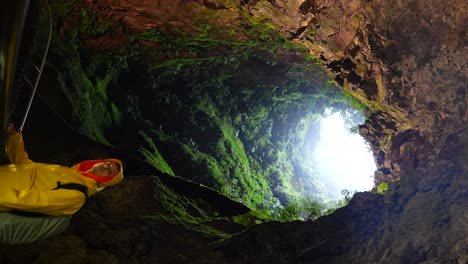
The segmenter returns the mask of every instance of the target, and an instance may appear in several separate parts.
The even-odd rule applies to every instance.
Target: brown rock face
[[[86,1],[87,5],[98,14],[100,20],[119,24],[119,29],[87,40],[87,46],[96,49],[115,49],[124,46],[129,34],[136,34],[148,29],[157,28],[164,31],[183,32],[194,32],[199,21],[232,28],[242,27],[242,20],[249,16],[266,19],[288,38],[309,48],[311,53],[322,61],[338,85],[369,106],[375,112],[361,129],[361,133],[371,144],[378,168],[375,177],[376,186],[383,181],[398,180],[404,173],[404,167],[409,166],[415,169],[431,161],[442,148],[442,143],[448,136],[461,130],[467,118],[466,68],[465,35],[466,7],[463,0],[441,2],[436,0],[404,2],[349,0],[319,1],[314,0],[298,1],[240,1],[240,5],[235,1],[212,0],[208,1],[135,1],[125,2],[105,1]]]
[[[379,169],[376,175],[376,184],[403,176],[405,166],[416,168],[430,162],[441,149],[441,143],[451,134],[461,130],[467,117],[466,72],[464,68],[467,56],[465,50],[465,16],[466,8],[463,1],[453,1],[445,3],[438,1],[420,1],[391,3],[386,1],[357,1],[304,1],[296,12],[302,14],[303,25],[291,24],[286,33],[302,27],[301,34],[294,39],[311,48],[312,53],[324,62],[337,83],[357,97],[375,111],[368,121],[361,129],[361,134],[372,144]]]
[[[468,153],[466,149],[468,142],[468,127],[463,132],[449,136],[435,161],[423,169],[411,171],[411,177],[403,176],[400,183],[390,185],[390,189],[384,196],[370,193],[361,193],[356,195],[348,206],[338,210],[333,214],[310,223],[267,224],[256,226],[247,232],[224,243],[218,250],[223,252],[223,258],[217,262],[226,263],[464,263],[468,260],[467,247],[467,222],[464,208],[468,206],[466,189],[468,185],[467,176]],[[245,254],[233,253],[241,251]]]
[[[358,195],[350,205],[328,218],[324,218],[312,224],[294,224],[282,226],[260,226],[226,244],[227,252],[249,241],[255,241],[253,247],[259,249],[261,257],[256,258],[257,263],[318,263],[437,263],[444,262],[463,263],[467,261],[467,223],[462,211],[467,207],[466,152],[466,124],[467,116],[466,59],[466,5],[461,1],[442,2],[438,1],[304,1],[291,17],[302,14],[302,23],[290,24],[286,32],[301,32],[294,39],[310,48],[312,54],[322,59],[337,83],[363,101],[374,111],[360,131],[371,145],[379,168],[375,176],[376,184],[401,178],[401,182],[394,185],[382,201],[377,197]],[[253,254],[246,258],[229,256],[247,262]],[[366,208],[359,204],[364,199]],[[328,227],[321,226],[325,222],[329,223]],[[332,225],[341,218],[340,224]],[[300,244],[308,240],[307,246]]]

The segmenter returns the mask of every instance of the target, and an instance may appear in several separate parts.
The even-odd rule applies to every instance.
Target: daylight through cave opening
[[[197,28],[189,34],[168,30],[163,27],[144,30],[129,45],[130,53],[82,53],[78,48],[68,49],[64,44],[62,52],[73,58],[73,63],[66,64],[63,79],[71,80],[73,89],[64,81],[60,88],[68,98],[86,98],[103,104],[73,104],[81,126],[88,128],[83,133],[89,137],[125,147],[156,170],[169,176],[177,176],[212,188],[252,209],[273,212],[286,208],[291,204],[301,206],[311,201],[325,205],[342,197],[340,188],[363,190],[352,185],[333,187],[324,179],[331,178],[321,171],[322,167],[314,156],[314,150],[322,145],[320,133],[321,120],[325,120],[335,112],[354,113],[353,104],[363,114],[366,107],[349,93],[339,89],[322,64],[299,45],[293,45],[266,22],[261,19],[248,28],[235,28],[239,35],[224,35],[225,28],[218,25]],[[336,156],[344,150],[334,150]],[[72,102],[88,102],[85,100],[73,100]],[[287,219],[298,219],[297,214]],[[86,76],[82,80],[73,76]],[[77,96],[70,91],[80,91]],[[106,91],[106,95],[95,91]],[[180,51],[191,51],[186,54]]]
[[[365,122],[365,110],[354,108],[351,103],[347,102],[342,93],[336,94],[334,98],[342,102],[338,105],[333,105],[334,99],[325,101],[326,108],[320,112],[314,112],[308,122],[304,121],[307,125],[302,139],[297,139],[295,145],[288,155],[292,156],[295,161],[294,166],[293,186],[300,192],[301,200],[318,202],[323,209],[322,213],[326,213],[345,205],[353,193],[372,190],[374,184],[373,175],[376,169],[374,158],[369,146],[358,132],[358,126]],[[303,114],[303,118],[307,119],[308,114]]]
[[[363,138],[353,130],[359,121],[348,118],[352,115],[356,115],[360,119],[364,118],[358,113],[350,113],[348,110],[343,112],[336,112],[328,115],[320,121],[320,139],[315,149],[312,151],[310,159],[317,164],[319,178],[324,182],[329,196],[334,199],[339,199],[344,189],[352,192],[359,191],[368,191],[372,189],[373,185],[373,174],[376,170],[376,166],[371,151]]]

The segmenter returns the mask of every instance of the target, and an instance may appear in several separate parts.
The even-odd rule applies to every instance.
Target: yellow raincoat
[[[83,206],[87,198],[85,194],[82,190],[62,188],[61,186],[80,186],[91,195],[95,194],[108,186],[118,184],[123,178],[122,164],[120,160],[112,159],[106,160],[116,162],[120,165],[120,171],[116,174],[112,176],[102,176],[92,175],[79,171],[83,165],[90,166],[96,163],[104,160],[92,160],[83,162],[76,165],[71,168],[59,165],[32,162],[25,151],[21,133],[7,136],[7,154],[9,159],[12,164],[0,166],[0,212],[16,210],[27,212],[34,212],[49,215],[69,215],[73,214]],[[98,178],[108,177],[104,182]]]

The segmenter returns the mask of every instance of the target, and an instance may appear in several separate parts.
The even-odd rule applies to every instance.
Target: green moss
[[[170,175],[175,176],[174,172],[173,171],[167,163],[159,152],[157,148],[152,139],[148,136],[142,131],[140,131],[140,135],[142,136],[149,146],[149,149],[144,148],[140,148],[140,152],[148,163],[155,167],[157,169],[162,172]]]
[[[388,184],[386,183],[381,183],[381,184],[377,186],[377,193],[383,194],[384,193],[388,190]]]
[[[103,134],[102,128],[111,126],[110,125],[109,121],[112,120],[109,113],[106,108],[105,104],[105,100],[100,93],[97,92],[92,83],[88,78],[80,66],[79,59],[76,57],[65,61],[62,67],[66,69],[66,75],[59,75],[59,82],[67,98],[71,104],[76,117],[78,118],[81,129],[85,135],[97,141],[105,144],[109,144]]]
[[[220,126],[223,133],[224,138],[226,138],[228,143],[231,148],[232,155],[234,155],[241,163],[238,165],[243,168],[243,173],[245,173],[249,174],[249,160],[245,152],[244,146],[240,139],[239,138],[235,136],[233,127],[226,121],[225,120],[222,122],[220,122]]]
[[[370,110],[369,109],[368,105],[367,105],[360,101],[356,98],[349,92],[345,91],[341,92],[343,93],[345,100],[347,100],[352,108],[357,110],[363,114],[365,116],[367,116]]]
[[[215,177],[223,192],[233,197],[239,198],[251,208],[256,208],[260,206],[264,206],[272,200],[272,196],[269,185],[265,176],[261,171],[252,169],[250,163],[250,159],[245,150],[244,145],[240,138],[236,135],[236,131],[233,125],[226,116],[223,118],[216,106],[209,97],[205,96],[200,98],[198,109],[211,117],[222,132],[221,138],[217,142],[216,152],[212,164],[218,161],[216,166],[219,170],[211,170],[214,176],[221,171],[224,177]],[[206,155],[204,159],[209,159]]]
[[[196,164],[203,166],[210,174],[213,179],[215,186],[221,186],[226,183],[226,179],[221,169],[218,165],[217,160],[213,157],[205,153],[199,151],[184,144],[182,144],[182,151],[186,154],[188,154],[191,160]]]
[[[228,65],[232,68],[237,68],[240,63],[254,56],[264,53],[270,55],[264,57],[270,59],[269,64],[274,65],[278,63],[277,58],[278,51],[283,50],[292,50],[306,53],[303,46],[296,46],[279,33],[277,29],[265,19],[255,18],[245,13],[244,15],[249,24],[244,27],[240,27],[230,28],[229,26],[217,27],[207,21],[201,21],[200,20],[195,33],[175,32],[170,31],[164,27],[150,29],[142,32],[134,39],[149,41],[158,45],[158,49],[152,49],[150,52],[163,59],[152,68],[154,69],[164,69],[168,71],[162,75],[172,75],[181,71],[189,66],[191,72],[210,69],[223,65]]]
[[[110,82],[115,79],[118,74],[122,69],[119,65],[114,66],[109,63],[105,65],[96,65],[94,66],[104,70],[103,77],[96,72],[86,73],[90,70],[83,70],[79,52],[66,43],[59,40],[54,41],[55,52],[60,52],[64,56],[69,58],[56,67],[61,69],[56,71],[59,73],[59,83],[63,92],[71,105],[77,121],[75,125],[82,133],[88,137],[104,144],[109,144],[104,134],[104,129],[110,128],[118,124],[122,124],[122,114],[116,106],[109,98],[107,88]],[[94,84],[92,79],[95,80]]]
[[[112,101],[111,103],[111,112],[112,120],[113,120],[115,125],[119,127],[121,127],[123,124],[123,117],[122,113],[118,108]]]
[[[105,32],[109,30],[113,25],[110,19],[102,20],[104,19],[98,17],[90,8],[83,3],[75,0],[65,1],[55,2],[51,3],[51,9],[55,23],[59,23],[67,17],[74,16],[74,25],[68,29],[66,33],[69,37],[76,38],[80,35],[86,34],[94,36]]]
[[[79,48],[84,37],[96,36],[110,30],[114,25],[99,18],[81,2],[75,1],[73,6],[57,6],[58,21],[72,15],[68,30],[61,40],[54,40],[54,52],[62,57],[69,58],[60,74],[62,88],[75,112],[76,119],[84,134],[98,141],[107,143],[103,130],[132,123],[142,124],[142,130],[151,132],[143,135],[143,146],[136,146],[135,150],[159,171],[172,175],[177,174],[213,187],[227,195],[242,201],[253,209],[287,207],[283,214],[295,215],[294,206],[287,203],[296,203],[301,196],[320,197],[321,188],[312,169],[306,167],[301,146],[305,145],[308,127],[319,119],[328,105],[337,108],[355,101],[340,94],[331,84],[326,85],[327,76],[319,68],[318,61],[307,53],[303,46],[294,45],[279,33],[277,29],[264,18],[253,17],[247,12],[239,10],[239,14],[243,19],[233,27],[229,25],[217,26],[208,22],[212,18],[206,13],[206,20],[199,21],[195,29],[189,32],[176,32],[179,28],[158,27],[130,37],[127,48],[113,53],[89,54]],[[113,102],[108,90],[128,68],[129,61],[137,57],[138,75],[145,76],[138,87],[125,89],[130,93],[118,103]],[[280,206],[277,197],[285,197]],[[187,164],[193,168],[194,174],[186,168]],[[152,41],[151,47],[140,45]],[[72,14],[70,10],[79,10],[79,14]],[[238,4],[231,1],[229,6]]]
[[[113,54],[83,54],[80,48],[81,38],[101,34],[110,29],[113,25],[110,21],[100,18],[82,2],[78,1],[65,1],[51,3],[52,14],[56,23],[55,28],[60,28],[63,21],[73,16],[72,23],[67,24],[67,29],[62,35],[54,34],[51,44],[51,58],[59,56],[67,59],[58,61],[50,60],[49,65],[55,68],[58,74],[58,82],[72,109],[74,117],[72,125],[87,137],[104,144],[109,144],[104,134],[104,130],[122,123],[122,114],[115,104],[109,100],[107,88],[112,81],[127,67],[126,63],[127,57],[134,53],[125,54],[125,50],[121,51],[121,56]],[[42,13],[40,23],[42,29],[46,28],[48,18]]]
[[[271,213],[268,210],[264,209],[262,210],[254,210],[249,212],[249,213],[237,216],[236,216],[232,218],[235,223],[245,226],[249,226],[257,224],[261,224],[261,223],[274,221],[275,220],[271,217]]]
[[[212,223],[217,220],[222,219],[229,221],[229,218],[225,218],[215,217],[212,212],[208,212],[203,209],[208,207],[201,201],[197,201],[190,199],[175,192],[162,183],[158,178],[155,178],[155,196],[156,202],[159,208],[155,215],[149,216],[159,222],[164,222],[183,226],[187,229],[201,234],[207,237],[219,239],[230,237],[232,235],[212,226]]]

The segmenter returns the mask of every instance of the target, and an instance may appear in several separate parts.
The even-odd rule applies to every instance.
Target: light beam
[[[340,113],[335,113],[321,120],[320,129],[320,141],[318,142],[314,152],[314,157],[317,162],[320,176],[329,190],[331,197],[335,199],[342,198],[341,190],[346,189],[353,191],[369,191],[373,186],[373,174],[376,169],[374,160],[368,146],[364,140],[360,135],[352,133],[345,127],[345,123]]]

